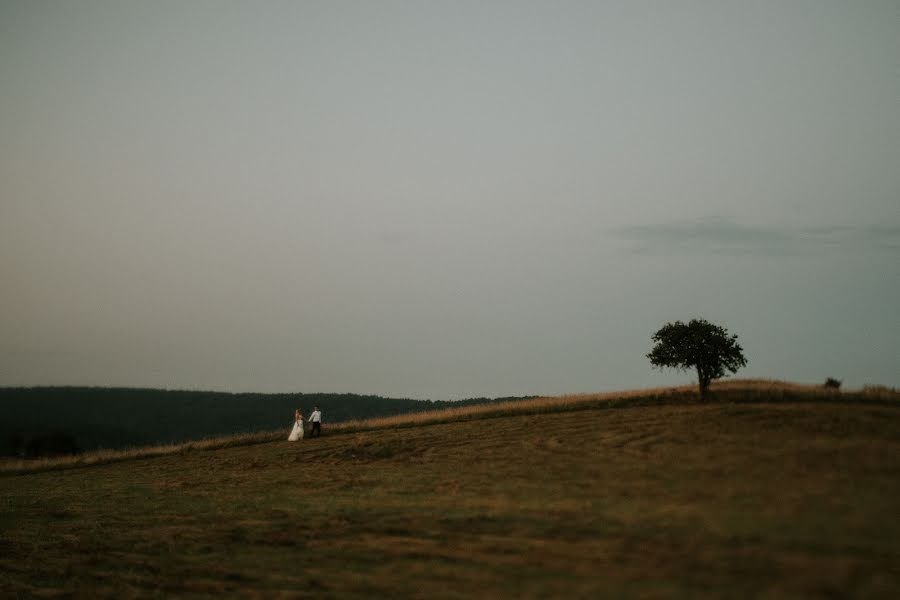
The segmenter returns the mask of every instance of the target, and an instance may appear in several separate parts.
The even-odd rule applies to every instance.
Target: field
[[[365,597],[627,597],[900,598],[900,405],[893,401],[869,404],[853,398],[798,402],[770,390],[774,401],[727,402],[724,388],[715,403],[680,401],[628,406],[592,400],[522,404],[523,408],[382,423],[348,425],[321,438],[292,444],[280,439],[212,448],[181,447],[166,453],[134,455],[86,466],[64,463],[0,475],[0,597],[274,596]]]

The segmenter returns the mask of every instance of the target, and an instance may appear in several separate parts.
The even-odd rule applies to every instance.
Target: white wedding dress
[[[303,420],[301,419],[295,422],[292,430],[289,436],[288,441],[296,441],[304,438],[304,431]]]

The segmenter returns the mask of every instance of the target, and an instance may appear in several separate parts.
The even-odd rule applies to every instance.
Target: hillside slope
[[[42,387],[24,388],[0,387],[0,408],[4,417],[0,422],[0,456],[14,456],[23,450],[19,447],[25,440],[52,432],[60,432],[72,438],[76,445],[84,450],[115,449],[173,443],[238,433],[252,432],[290,426],[295,408],[300,408],[307,416],[316,404],[321,407],[329,423],[433,410],[459,405],[471,405],[490,402],[486,397],[453,402],[388,398],[371,395],[320,393],[312,394],[286,393],[275,394],[91,387]]]
[[[825,597],[892,598],[900,596],[900,512],[900,408],[833,403],[658,406],[554,412],[329,436],[294,444],[278,442],[0,478],[0,595],[72,594],[77,597],[150,595],[257,595],[369,597],[736,597]]]

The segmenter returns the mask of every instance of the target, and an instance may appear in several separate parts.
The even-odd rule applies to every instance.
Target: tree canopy
[[[655,344],[651,352],[647,355],[653,366],[661,369],[666,367],[684,370],[693,369],[697,371],[701,397],[707,397],[710,381],[723,377],[726,371],[733,373],[747,364],[741,347],[737,342],[737,335],[729,335],[726,329],[702,319],[693,319],[686,324],[681,321],[668,323],[657,331],[652,337]]]

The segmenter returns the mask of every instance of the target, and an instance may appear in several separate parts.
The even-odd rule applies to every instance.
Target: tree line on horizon
[[[62,386],[0,387],[0,408],[4,412],[0,424],[0,456],[40,456],[66,454],[99,449],[116,449],[181,442],[238,433],[275,430],[283,427],[287,432],[293,422],[293,410],[298,407],[307,415],[315,404],[321,408],[325,425],[353,419],[364,419],[521,398],[471,398],[457,401],[423,400],[343,393],[241,393],[153,389]]]

